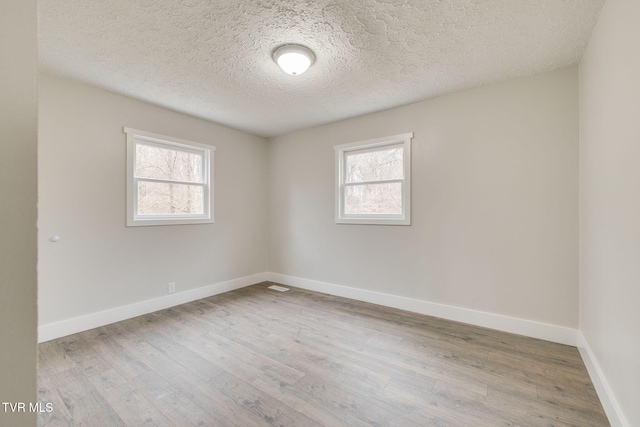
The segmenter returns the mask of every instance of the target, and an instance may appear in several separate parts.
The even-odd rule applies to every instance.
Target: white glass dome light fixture
[[[311,50],[305,46],[294,44],[289,44],[278,47],[273,53],[273,59],[285,72],[291,75],[298,75],[303,73],[315,62],[315,56]]]

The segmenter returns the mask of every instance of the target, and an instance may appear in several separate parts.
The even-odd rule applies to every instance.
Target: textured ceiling
[[[604,0],[224,0],[39,0],[39,44],[41,69],[50,72],[263,136],[271,136],[430,98],[449,92],[511,78],[561,68],[579,61]],[[270,59],[273,49],[284,43],[301,43],[315,51],[316,63],[302,76],[288,76]]]

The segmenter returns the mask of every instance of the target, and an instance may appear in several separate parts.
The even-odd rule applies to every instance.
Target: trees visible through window
[[[403,164],[403,147],[394,146],[389,148],[366,152],[355,151],[345,153],[346,172],[345,187],[345,214],[402,214],[402,181],[404,177]]]
[[[337,187],[336,192],[336,223],[387,224],[408,225],[410,221],[410,142],[413,134],[403,134],[358,143],[335,146],[336,154]]]
[[[152,225],[214,222],[211,212],[211,195],[210,172],[213,147],[127,128],[124,129],[127,134],[128,152],[128,218],[127,225]]]
[[[202,167],[203,159],[202,153],[196,153],[164,148],[139,142],[136,146],[136,173],[138,188],[138,215],[200,214],[204,211],[204,197],[203,188],[204,180]]]

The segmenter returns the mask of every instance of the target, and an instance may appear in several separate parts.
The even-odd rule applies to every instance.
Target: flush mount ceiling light
[[[285,72],[291,75],[298,75],[304,73],[314,61],[315,57],[312,51],[305,46],[293,44],[289,44],[278,47],[273,53],[273,59]]]

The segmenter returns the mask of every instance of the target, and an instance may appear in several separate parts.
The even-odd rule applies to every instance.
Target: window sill
[[[199,224],[207,224],[214,223],[214,218],[199,218],[181,219],[177,218],[167,219],[159,219],[156,218],[152,219],[127,219],[127,227],[148,226],[180,225]]]
[[[410,219],[400,218],[397,219],[393,218],[336,218],[335,223],[338,224],[375,225],[383,225],[410,226],[411,224]]]

